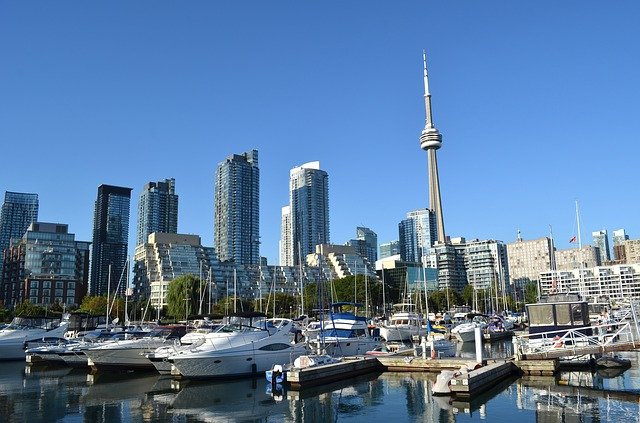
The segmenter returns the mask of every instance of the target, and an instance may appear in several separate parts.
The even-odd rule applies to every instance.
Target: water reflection
[[[177,422],[204,422],[249,421],[256,422],[379,421],[463,422],[480,420],[503,421],[640,421],[640,372],[637,353],[626,353],[625,357],[632,359],[632,368],[618,376],[598,371],[566,371],[555,377],[526,377],[501,383],[467,401],[432,395],[432,385],[436,375],[425,373],[395,373],[373,374],[332,384],[300,391],[272,391],[264,379],[245,379],[222,382],[200,382],[180,381],[150,373],[96,374],[65,368],[30,368],[21,363],[0,363],[0,420],[12,422],[82,421],[87,423],[168,421]]]

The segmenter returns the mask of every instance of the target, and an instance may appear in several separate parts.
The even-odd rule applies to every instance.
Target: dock
[[[290,389],[297,390],[343,380],[347,378],[374,372],[381,370],[381,365],[376,357],[348,357],[337,363],[323,365],[291,370],[287,371],[287,379]]]
[[[498,362],[490,363],[484,366],[453,378],[450,385],[451,391],[456,398],[468,398],[478,393],[486,391],[497,383],[513,376],[520,372],[519,368],[511,361]]]

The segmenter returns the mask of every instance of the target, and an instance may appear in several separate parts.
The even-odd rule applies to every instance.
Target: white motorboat
[[[87,357],[87,364],[93,368],[99,370],[147,370],[155,368],[150,360],[145,355],[156,350],[157,348],[175,343],[178,339],[180,335],[184,335],[184,326],[174,326],[172,327],[164,327],[150,332],[139,338],[125,339],[118,339],[84,350],[84,353]]]
[[[381,339],[372,337],[369,330],[366,318],[362,316],[357,316],[353,313],[344,311],[344,306],[358,307],[362,305],[346,302],[332,304],[330,315],[330,319],[324,322],[323,327],[315,340],[308,340],[309,344],[312,349],[320,354],[326,354],[343,357],[350,356],[362,355],[369,351],[373,350],[381,344]]]
[[[425,335],[426,331],[423,327],[423,320],[421,316],[414,311],[414,304],[404,304],[395,304],[394,307],[396,310],[391,316],[388,323],[380,326],[380,336],[388,342],[399,342],[410,341],[415,337],[419,337]]]
[[[292,331],[293,323],[290,319],[274,319],[264,320],[264,315],[260,313],[247,313],[237,316],[235,322],[223,325],[213,336],[207,336],[201,344],[177,351],[167,359],[173,364],[172,374],[194,379],[201,378],[215,378],[232,377],[262,373],[272,368],[273,364],[290,362],[307,351],[305,344],[295,344]]]
[[[459,341],[464,342],[475,342],[475,329],[479,327],[482,333],[487,326],[487,317],[483,315],[474,315],[471,320],[466,323],[462,323],[452,329],[451,328],[451,332]]]
[[[0,360],[26,360],[25,347],[36,347],[35,343],[54,343],[63,338],[69,323],[66,318],[56,317],[47,317],[40,316],[36,317],[15,317],[9,325],[0,331]]]

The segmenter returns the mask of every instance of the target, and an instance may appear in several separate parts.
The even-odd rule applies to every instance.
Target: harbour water
[[[451,422],[485,421],[490,422],[640,422],[640,352],[621,353],[632,361],[632,367],[620,375],[599,371],[566,371],[555,377],[529,377],[507,380],[468,402],[452,400],[448,397],[433,397],[430,388],[437,375],[426,373],[388,373],[376,374],[299,392],[291,391],[273,391],[264,378],[209,382],[181,381],[151,373],[92,374],[85,370],[65,368],[30,367],[22,362],[0,362],[0,421],[13,422],[236,422],[332,422],[340,421]],[[510,355],[510,342],[484,346],[487,353],[496,357]],[[457,354],[465,356],[473,352],[465,347]]]

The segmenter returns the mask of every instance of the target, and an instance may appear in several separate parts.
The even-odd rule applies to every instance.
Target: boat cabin
[[[567,331],[573,329],[585,328],[582,332],[586,335],[591,335],[588,302],[581,299],[579,295],[575,294],[556,294],[541,298],[538,303],[530,304],[526,305],[527,313],[529,321],[529,334],[557,331]]]

